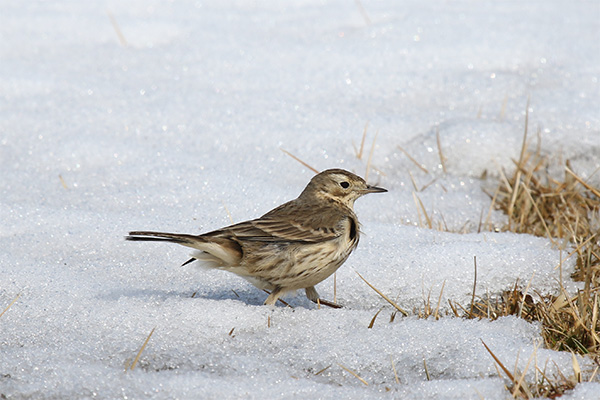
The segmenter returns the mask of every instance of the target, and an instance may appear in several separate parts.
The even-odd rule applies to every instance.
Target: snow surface
[[[478,258],[478,295],[497,294],[518,282],[545,294],[556,289],[562,252],[545,239],[505,233],[477,233],[481,219],[501,227],[505,216],[488,210],[491,202],[480,176],[498,177],[502,168],[510,173],[521,146],[528,97],[531,144],[540,132],[542,151],[560,160],[570,159],[577,173],[598,185],[600,161],[600,5],[594,1],[327,1],[73,1],[0,2],[0,275],[0,310],[21,296],[0,319],[0,395],[12,398],[313,398],[504,399],[510,396],[481,340],[508,366],[525,370],[530,356],[536,354],[526,373],[535,380],[533,364],[571,374],[571,355],[539,348],[539,327],[510,316],[493,322],[451,318],[420,320],[415,315],[429,294],[434,306],[441,296],[442,312],[447,312],[447,299],[468,305],[473,285],[473,256]],[[284,148],[319,169],[342,167],[364,175],[374,133],[378,133],[368,180],[388,188],[390,193],[366,196],[355,204],[364,232],[358,249],[337,273],[337,299],[344,309],[319,309],[301,295],[286,297],[295,308],[261,306],[266,295],[232,274],[180,266],[189,251],[176,246],[124,242],[123,235],[136,229],[197,233],[238,221],[253,218],[298,195],[313,173],[278,150]],[[390,320],[393,310],[357,276],[356,271],[414,315]],[[413,197],[413,178],[420,192],[416,193],[436,224],[458,234],[425,229]],[[598,399],[600,383],[581,384],[564,399]],[[152,329],[156,328],[135,369],[124,373]],[[317,286],[323,298],[333,299],[333,278]],[[366,152],[360,160],[354,155],[368,121]],[[574,260],[563,262],[564,284],[573,291],[577,285],[568,279]],[[445,174],[439,160],[436,132],[447,160]],[[397,146],[401,146],[429,171],[422,172]],[[343,368],[351,369],[370,385],[366,386]],[[126,42],[121,44],[112,17]],[[367,326],[383,306],[371,330]],[[592,367],[580,358],[584,371]]]

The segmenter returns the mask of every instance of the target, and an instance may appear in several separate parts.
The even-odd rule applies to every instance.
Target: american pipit
[[[314,176],[299,197],[274,209],[257,219],[239,223],[200,235],[195,235],[140,231],[132,231],[125,239],[135,241],[163,241],[172,242],[196,249],[188,262],[199,260],[209,267],[232,272],[246,279],[257,287],[271,292],[264,304],[272,305],[286,292],[304,288],[306,295],[311,301],[336,307],[335,303],[321,300],[314,286],[331,275],[343,264],[359,243],[359,223],[353,208],[355,200],[368,193],[387,192],[382,188],[368,185],[362,178],[342,169],[329,169]]]

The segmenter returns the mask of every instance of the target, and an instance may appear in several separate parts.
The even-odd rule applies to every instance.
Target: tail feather
[[[161,232],[143,231],[131,231],[128,236],[125,237],[126,240],[133,241],[163,241],[175,243],[191,247],[195,247],[194,245],[200,240],[198,236],[191,235],[187,234],[178,234]]]
[[[147,241],[170,242],[193,248],[212,256],[210,261],[221,266],[234,266],[238,265],[243,255],[242,248],[238,242],[229,238],[209,236],[201,236],[185,234],[145,231],[131,231],[125,239],[131,241]],[[192,259],[201,259],[199,256]],[[184,264],[191,262],[191,260]]]

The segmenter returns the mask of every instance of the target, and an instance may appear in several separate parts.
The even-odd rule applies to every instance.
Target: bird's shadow
[[[196,291],[168,290],[137,288],[115,288],[98,295],[98,298],[108,301],[117,301],[122,298],[129,298],[144,299],[150,301],[162,300],[163,301],[175,298],[201,299],[218,301],[227,300],[239,301],[244,304],[254,306],[262,306],[268,294],[258,289],[252,287],[235,289],[235,291],[231,289],[213,288],[201,288]],[[289,295],[285,300],[291,307],[314,308],[315,304],[299,294],[298,296]],[[277,306],[285,306],[280,301]]]

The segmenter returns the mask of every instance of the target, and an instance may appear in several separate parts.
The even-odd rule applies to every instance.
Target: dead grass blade
[[[62,186],[63,186],[63,188],[68,190],[69,188],[66,182],[60,173],[58,176]]]
[[[337,305],[337,272],[334,272],[333,277],[333,303],[336,303]]]
[[[358,160],[362,160],[362,158],[364,147],[367,132],[368,128],[369,122],[367,121],[364,128],[362,137],[360,145],[360,148],[357,150],[353,143],[353,145],[355,148],[355,155]]]
[[[533,198],[530,191],[529,190],[526,186],[525,183],[521,183],[522,187],[523,187],[524,191],[529,199],[545,230],[547,235],[547,238],[556,246],[558,245],[553,238],[551,233],[545,221],[544,217],[541,212]]]
[[[378,130],[375,134],[371,147],[368,158],[366,167],[365,178],[364,176],[365,181],[368,181],[368,178],[372,160],[372,158],[374,151],[377,138],[379,132]]]
[[[418,214],[419,218],[419,223],[420,227],[422,227],[421,218],[421,210],[422,212],[427,224],[428,229],[432,229],[433,227],[432,221],[427,212],[421,200],[415,192],[413,192],[413,197],[415,204],[417,207]]]
[[[427,365],[426,360],[427,359],[423,358],[423,362],[424,370],[426,374],[426,378],[429,382],[431,379],[428,369]]]
[[[444,289],[446,281],[447,280],[444,280],[440,291],[440,296],[439,294],[437,305],[433,315],[436,320],[439,320],[440,316],[439,311],[443,294]]]
[[[357,374],[357,373],[350,369],[339,363],[337,363],[340,367],[352,375],[364,384],[364,385],[369,386],[368,382],[366,381]]]
[[[438,154],[440,161],[444,174],[448,173],[447,172],[446,166],[445,164],[446,158],[444,155],[442,150],[440,136],[439,131],[439,127],[437,127],[436,130],[436,138],[438,149]]]
[[[327,365],[329,366],[323,368],[317,372],[316,371],[315,376],[317,376],[321,374],[327,370],[331,367],[331,365]]]
[[[395,365],[391,354],[390,356],[390,360],[394,374],[396,384],[400,384],[400,382]]]
[[[110,11],[106,11],[112,26],[118,38],[120,43],[123,47],[127,47],[128,45],[127,41],[124,36],[118,24],[118,23],[113,15]]]
[[[234,222],[234,219],[233,219],[231,214],[229,210],[224,201],[221,201],[224,208],[230,221],[233,226]]]
[[[295,160],[300,163],[304,166],[312,171],[316,174],[318,174],[320,171],[314,168],[307,163],[303,161],[296,156],[286,150],[282,148],[280,148],[280,150]]]
[[[19,293],[5,309],[0,313],[0,317],[2,317],[16,302],[19,298],[21,294]]]
[[[150,339],[156,328],[157,327],[154,327],[149,334],[138,352],[130,367],[125,370],[129,370],[133,371],[135,368],[140,358]]]
[[[407,312],[401,308],[393,301],[372,285],[359,273],[355,271],[360,278],[371,288],[385,300],[390,304],[397,310],[403,314],[404,316],[408,316],[408,312]]]
[[[514,376],[512,374],[496,356],[482,339],[480,339],[483,345],[499,367],[500,367],[509,379],[510,380],[514,382],[515,380]]]
[[[418,162],[405,150],[402,147],[398,146],[396,147],[401,151],[421,170],[427,174],[429,174],[429,172],[423,165]]]
[[[368,326],[368,329],[372,329],[376,320],[377,317],[383,309],[383,307],[379,309],[373,317],[371,321]]]
[[[360,0],[355,0],[355,2],[356,6],[364,20],[367,26],[371,25],[371,21],[367,13]]]
[[[469,318],[473,318],[473,312],[475,296],[476,292],[477,276],[477,267],[476,256],[474,256],[474,276],[473,289],[471,302],[469,314]]]
[[[572,175],[574,179],[578,181],[581,184],[588,190],[594,194],[595,196],[600,198],[600,190],[597,189],[588,184],[581,178],[576,174],[567,166],[565,166],[565,171]]]

